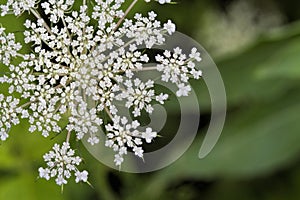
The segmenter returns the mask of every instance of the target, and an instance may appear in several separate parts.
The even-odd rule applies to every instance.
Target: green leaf
[[[298,36],[297,38],[291,39],[288,41],[277,50],[272,57],[272,59],[269,59],[259,65],[257,70],[256,73],[258,78],[263,79],[271,78],[275,79],[276,77],[276,80],[285,78],[294,79],[299,79],[300,77],[300,39]]]
[[[205,158],[201,160],[197,157],[201,143],[200,137],[193,145],[182,157],[173,164],[165,169],[160,171],[147,181],[145,188],[139,197],[145,196],[149,196],[149,199],[157,198],[167,186],[177,180],[194,179],[199,179],[236,178],[240,179],[258,176],[262,174],[270,173],[294,161],[299,156],[300,150],[300,136],[299,132],[300,128],[299,120],[300,100],[299,94],[295,92],[287,96],[286,99],[280,99],[271,103],[265,103],[251,104],[237,111],[227,118],[227,123],[222,134],[221,138],[211,153]]]

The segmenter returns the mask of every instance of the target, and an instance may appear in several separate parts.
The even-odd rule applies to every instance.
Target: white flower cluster
[[[108,131],[107,138],[108,138],[105,144],[108,147],[112,148],[116,152],[114,161],[117,166],[120,166],[124,160],[123,155],[127,154],[128,148],[129,148],[133,151],[135,155],[141,158],[143,157],[143,153],[144,151],[141,146],[144,139],[147,143],[151,143],[152,139],[156,137],[157,133],[151,130],[151,128],[147,128],[145,132],[141,132],[136,129],[140,126],[139,121],[133,121],[132,123],[128,123],[128,119],[125,117],[119,118],[121,117],[117,116],[113,118],[113,125],[110,124],[106,125],[106,130]]]
[[[72,6],[74,2],[74,0],[58,0],[60,1],[54,0],[48,0],[50,1],[41,3],[41,7],[43,8],[46,15],[50,15],[50,21],[54,23],[56,23],[60,18],[64,17],[65,12],[69,10]]]
[[[20,43],[16,43],[15,40],[15,35],[11,33],[10,32],[7,36],[5,33],[5,28],[0,28],[0,61],[4,64],[8,66],[12,57],[16,57],[17,53],[22,47]]]
[[[44,155],[43,157],[48,167],[44,168],[40,167],[39,170],[39,177],[48,180],[55,177],[55,180],[58,185],[62,185],[67,184],[68,180],[71,176],[72,171],[76,177],[75,182],[77,183],[81,181],[83,182],[87,182],[88,176],[88,172],[85,170],[81,172],[77,169],[77,166],[81,163],[82,159],[78,156],[74,156],[75,152],[75,151],[71,149],[69,143],[65,142],[61,146],[57,144],[54,145],[53,150]]]
[[[5,5],[1,5],[0,7],[1,11],[1,16],[5,16],[7,14],[11,14],[9,13],[13,12],[13,14],[17,16],[21,14],[25,11],[29,11],[31,8],[35,7],[36,1],[37,0],[7,0],[7,3]]]
[[[19,103],[19,100],[14,98],[11,96],[6,97],[2,94],[0,94],[0,139],[2,141],[4,141],[9,137],[8,132],[11,127],[11,124],[16,125],[20,123],[19,116],[18,118],[18,113],[20,113],[22,109],[17,107]]]
[[[115,17],[121,18],[122,16],[123,18],[124,13],[120,8],[122,4],[123,4],[125,0],[105,0],[107,1],[100,0],[96,0],[96,4],[94,8],[94,10],[92,14],[92,18],[98,20],[99,26],[101,29],[105,29],[105,25],[108,23],[110,24],[114,22]]]
[[[144,110],[148,113],[151,114],[154,110],[151,104],[152,100],[155,100],[164,105],[164,101],[167,100],[168,96],[169,95],[165,94],[161,93],[161,94],[156,96],[155,94],[154,87],[154,82],[153,80],[149,80],[145,83],[141,81],[141,80],[137,78],[133,82],[130,80],[126,80],[124,83],[126,89],[122,91],[122,92],[117,99],[120,100],[125,99],[126,101],[125,105],[128,109],[133,107],[133,111],[134,117],[137,117],[141,115],[141,111]]]
[[[182,53],[182,49],[178,47],[172,52],[166,50],[163,55],[158,55],[155,57],[157,62],[162,64],[157,65],[157,71],[163,72],[162,77],[162,81],[175,83],[179,89],[176,94],[178,97],[183,96],[187,96],[191,90],[191,88],[187,81],[191,78],[198,79],[202,76],[202,71],[195,68],[196,65],[194,61],[200,62],[201,60],[200,54],[195,47],[193,48],[188,58],[185,54]]]
[[[100,142],[97,133],[101,130],[107,134],[106,146],[113,148],[116,152],[115,159],[115,165],[120,166],[128,149],[132,150],[138,157],[143,157],[143,142],[150,143],[158,134],[149,127],[142,131],[137,120],[129,123],[127,118],[119,115],[117,105],[122,105],[130,109],[135,117],[139,117],[143,111],[152,114],[154,102],[162,104],[169,98],[168,94],[156,92],[153,79],[144,82],[135,76],[141,71],[157,70],[162,73],[162,81],[170,81],[178,86],[177,96],[187,96],[191,89],[188,82],[190,78],[199,79],[202,71],[196,69],[196,63],[201,61],[200,54],[195,47],[188,57],[178,48],[156,56],[157,66],[149,67],[143,65],[150,62],[150,57],[143,48],[150,48],[163,45],[167,37],[175,32],[176,26],[169,20],[164,24],[156,19],[157,15],[152,11],[145,16],[137,12],[132,20],[125,17],[138,0],[134,0],[127,10],[122,10],[124,0],[96,0],[94,4],[89,4],[85,0],[78,10],[71,9],[75,0],[50,0],[43,3],[27,0],[8,0],[6,4],[0,6],[2,16],[12,12],[17,16],[26,10],[37,19],[25,21],[24,42],[32,48],[32,52],[25,54],[18,53],[22,46],[16,40],[14,35],[10,33],[6,34],[4,28],[0,28],[0,60],[6,67],[4,75],[0,77],[0,83],[8,86],[9,97],[0,94],[0,140],[7,140],[8,132],[12,124],[19,124],[19,118],[29,120],[29,132],[40,132],[45,138],[54,133],[66,133],[66,142],[61,146],[55,145],[54,150],[44,156],[48,167],[39,169],[41,178],[57,177],[55,182],[60,185],[66,184],[67,180],[71,175],[71,171],[75,171],[76,181],[87,181],[87,171],[79,172],[76,167],[82,161],[77,157],[73,157],[74,151],[69,148],[70,135],[75,134],[78,141],[86,138],[92,146]],[[158,3],[171,3],[167,0],[159,0]],[[37,7],[41,8],[43,13],[39,13]],[[26,102],[20,106],[18,102]],[[46,16],[45,20],[40,16]],[[66,118],[68,123],[64,124]]]
[[[76,135],[78,140],[80,140],[85,136],[83,135],[89,134],[88,142],[92,145],[96,144],[100,141],[96,135],[99,129],[103,122],[97,115],[96,107],[88,111],[87,105],[86,103],[82,103],[77,107],[79,107],[77,111],[77,109],[72,109],[71,117],[69,119],[69,123],[70,123],[67,127],[68,132],[69,131],[75,131],[77,135]]]

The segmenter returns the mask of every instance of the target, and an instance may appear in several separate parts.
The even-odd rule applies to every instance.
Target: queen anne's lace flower
[[[31,8],[35,7],[35,5],[37,1],[35,0],[17,0],[19,1],[13,0],[8,0],[6,4],[0,6],[1,10],[1,16],[4,16],[9,13],[12,12],[17,16],[21,14],[25,11],[29,11]]]
[[[72,109],[70,118],[69,119],[70,124],[66,127],[68,131],[72,131],[74,130],[77,134],[77,139],[80,140],[85,136],[83,135],[89,134],[88,142],[92,145],[96,144],[100,141],[96,135],[99,129],[103,122],[97,115],[96,107],[90,110],[88,110],[87,105],[84,103],[81,104],[79,104],[78,109]]]
[[[9,65],[11,58],[17,56],[17,52],[22,48],[21,44],[16,42],[15,39],[15,35],[11,33],[10,32],[7,36],[5,33],[5,28],[0,28],[0,60],[3,64],[8,65]]]
[[[11,96],[6,97],[2,94],[0,94],[0,117],[1,115],[0,122],[0,140],[3,141],[4,141],[9,137],[8,132],[11,127],[11,124],[16,125],[20,123],[19,119],[18,114],[22,112],[22,109],[18,108],[17,107],[19,103],[19,100],[14,98]]]
[[[117,116],[113,118],[113,124],[106,125],[106,130],[108,131],[107,138],[105,145],[113,149],[116,153],[114,161],[117,166],[120,166],[124,160],[123,155],[127,154],[128,148],[132,150],[136,156],[142,158],[144,151],[141,146],[143,144],[143,140],[146,140],[147,143],[149,143],[158,135],[151,128],[147,128],[145,132],[142,132],[136,129],[140,126],[139,121],[133,121],[132,123],[128,123],[128,119],[125,117],[121,117]]]
[[[41,7],[43,8],[46,15],[49,15],[50,13],[50,21],[55,23],[60,19],[64,17],[64,13],[71,8],[74,2],[74,0],[48,0],[50,1],[41,3]]]
[[[178,47],[174,49],[174,53],[167,50],[162,55],[158,55],[155,57],[157,62],[162,63],[157,65],[157,70],[163,72],[162,77],[162,81],[175,83],[179,89],[176,94],[180,97],[181,96],[187,96],[191,90],[190,86],[184,84],[188,84],[188,81],[191,77],[195,79],[199,79],[202,75],[202,71],[195,68],[195,61],[199,62],[201,61],[200,54],[195,47],[193,48],[188,58],[182,51],[183,50]]]
[[[134,117],[140,116],[141,114],[141,110],[145,109],[145,111],[151,114],[154,110],[151,104],[152,100],[156,100],[160,103],[163,104],[165,99],[169,98],[167,94],[161,94],[157,96],[155,96],[154,85],[154,81],[152,80],[148,80],[147,82],[143,83],[140,79],[136,79],[132,82],[131,80],[126,80],[123,84],[127,87],[123,91],[119,96],[118,100],[126,99],[125,107],[129,108],[133,108],[133,111]]]
[[[105,29],[105,25],[108,23],[113,23],[115,17],[119,17],[119,18],[123,17],[124,13],[120,8],[121,6],[124,2],[124,0],[105,0],[107,1],[100,0],[96,0],[96,6],[94,6],[92,15],[93,19],[94,19],[98,20],[99,26],[99,28],[104,29]]]
[[[143,69],[143,63],[147,63],[149,60],[148,56],[145,54],[140,53],[142,52],[137,51],[137,49],[136,45],[132,44],[133,45],[130,45],[129,51],[125,51],[124,47],[120,49],[116,58],[116,63],[114,64],[114,68],[117,70],[124,72],[125,72],[125,74],[128,78],[132,78],[135,72]]]
[[[127,118],[120,116],[117,105],[121,104],[125,107],[132,109],[134,117],[139,117],[144,110],[151,115],[154,103],[164,104],[169,95],[162,93],[156,94],[154,80],[142,81],[135,76],[141,71],[156,70],[162,73],[161,80],[176,84],[178,88],[177,96],[187,96],[192,89],[188,82],[190,78],[199,79],[202,75],[200,70],[196,70],[196,63],[201,61],[200,54],[195,47],[187,57],[180,48],[165,52],[155,57],[158,65],[153,67],[145,67],[152,57],[148,55],[144,48],[158,47],[164,44],[166,37],[173,34],[177,28],[170,19],[165,24],[157,20],[157,14],[152,11],[145,15],[136,12],[132,20],[127,18],[129,12],[138,0],[133,0],[127,10],[122,10],[125,0],[96,0],[92,3],[85,0],[78,9],[73,9],[74,0],[52,0],[40,2],[33,0],[8,0],[6,4],[0,5],[1,15],[12,14],[19,16],[25,11],[35,17],[26,20],[24,24],[24,42],[17,42],[14,34],[6,32],[5,28],[0,28],[0,62],[5,66],[1,70],[0,78],[1,90],[7,90],[10,96],[0,95],[0,140],[5,141],[8,137],[11,126],[19,123],[21,118],[29,121],[29,132],[40,132],[45,138],[53,134],[66,133],[66,142],[61,145],[55,144],[54,149],[44,156],[48,167],[39,169],[40,177],[47,179],[55,178],[57,185],[65,185],[73,172],[76,182],[82,181],[87,182],[88,173],[84,171],[80,172],[77,168],[82,159],[74,156],[74,152],[69,145],[71,135],[75,134],[77,140],[86,139],[92,145],[99,143],[98,132],[102,131],[107,133],[106,146],[112,148],[116,153],[114,161],[117,166],[121,165],[128,150],[132,150],[136,156],[142,158],[144,151],[142,147],[142,143],[151,143],[158,134],[149,127],[142,131],[138,119],[130,123]],[[21,43],[32,49],[27,53],[21,53]],[[162,4],[172,2],[169,0],[155,0]]]
[[[63,185],[67,184],[68,180],[71,176],[72,171],[73,172],[76,178],[75,180],[78,184],[79,181],[86,182],[87,182],[88,176],[88,172],[84,170],[84,171],[80,172],[77,168],[77,166],[81,163],[82,159],[80,157],[76,156],[75,155],[75,151],[71,149],[69,143],[65,142],[61,146],[57,144],[54,145],[53,150],[44,155],[43,157],[48,167],[44,168],[40,167],[39,170],[39,177],[48,180],[51,178],[55,178],[56,183],[59,185]]]

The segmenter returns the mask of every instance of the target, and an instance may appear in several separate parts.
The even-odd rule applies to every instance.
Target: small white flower
[[[169,21],[165,24],[164,23],[164,28],[170,35],[174,33],[176,30],[176,25],[174,23],[173,24],[171,20],[167,20]]]
[[[143,151],[142,147],[139,147],[135,146],[134,145],[133,150],[136,156],[141,157],[142,159],[143,155],[144,149]]]
[[[85,170],[81,172],[79,171],[78,170],[75,174],[76,177],[75,182],[77,183],[81,181],[83,182],[87,182],[88,176],[88,172]]]
[[[165,102],[168,98],[168,95],[167,94],[163,94],[161,93],[160,95],[156,96],[156,102],[157,100],[160,104],[164,104],[164,100]]]
[[[116,165],[117,166],[121,166],[122,162],[123,164],[124,158],[121,156],[123,155],[117,154],[115,154],[115,158],[114,161]]]
[[[46,178],[44,179],[49,180],[50,178],[50,170],[47,168],[45,169],[41,167],[39,169],[39,177],[42,178]]]
[[[193,59],[194,59],[198,62],[200,62],[202,60],[200,56],[200,52],[198,52],[197,48],[193,48],[191,51],[191,54],[188,56]]]
[[[152,129],[148,127],[145,132],[143,132],[142,136],[146,141],[147,143],[151,143],[153,139],[153,138],[157,137],[157,133],[152,131]]]
[[[189,92],[191,91],[191,87],[188,85],[186,85],[186,86],[182,83],[178,85],[179,89],[176,93],[177,96],[179,97],[184,96],[188,96]]]

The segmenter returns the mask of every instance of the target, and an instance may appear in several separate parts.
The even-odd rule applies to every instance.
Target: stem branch
[[[44,21],[43,24],[43,25],[51,35],[52,33],[52,32],[50,28],[42,18],[39,13],[35,10],[31,8],[30,10],[37,19],[42,19]]]
[[[67,135],[66,142],[69,143],[71,134],[71,131],[68,131]]]
[[[139,0],[134,0],[129,7],[128,7],[123,16],[117,23],[116,28],[115,26],[114,33],[116,31],[121,24],[132,9],[134,6],[138,1]]]
[[[105,110],[108,115],[112,120],[113,118],[113,116],[112,115],[106,106],[105,105]]]

